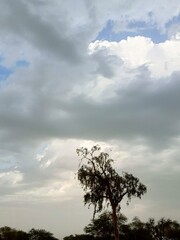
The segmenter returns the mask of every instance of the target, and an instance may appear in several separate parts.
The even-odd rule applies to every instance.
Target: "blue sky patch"
[[[17,68],[27,67],[31,64],[25,60],[19,60],[17,61],[16,61],[14,65],[9,68],[5,67],[4,65],[0,64],[0,82],[2,82],[6,80],[9,76],[15,72]],[[0,61],[1,63],[3,59],[3,58]]]
[[[17,67],[27,67],[31,64],[25,60],[18,60],[15,65]]]
[[[117,41],[117,42],[127,38],[128,37],[142,36],[146,37],[151,38],[154,43],[158,43],[166,41],[168,38],[167,34],[166,33],[162,33],[157,29],[155,25],[150,25],[145,22],[141,21],[137,22],[130,22],[128,26],[127,27],[127,31],[117,32],[113,32],[113,21],[109,20],[108,20],[106,25],[101,32],[100,31],[96,39],[96,40],[100,40]]]
[[[0,81],[6,80],[13,72],[14,71],[10,68],[7,68],[2,65],[0,65]]]

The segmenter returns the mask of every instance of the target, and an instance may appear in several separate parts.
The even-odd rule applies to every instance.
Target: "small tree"
[[[89,234],[96,238],[97,239],[109,240],[113,239],[113,229],[111,213],[108,211],[106,211],[102,213],[96,218],[92,219],[90,224],[87,225],[84,229],[85,233]],[[118,229],[121,229],[121,233],[123,232],[122,228],[123,229],[127,220],[126,216],[125,216],[122,214],[117,214]]]
[[[90,150],[83,148],[77,149],[77,153],[81,159],[77,175],[79,180],[82,187],[85,192],[84,199],[84,204],[94,205],[94,210],[93,219],[97,212],[101,212],[105,205],[110,205],[112,210],[112,224],[113,222],[115,240],[119,240],[119,234],[117,220],[117,214],[120,210],[120,204],[122,200],[126,195],[127,199],[127,203],[129,203],[132,197],[136,197],[140,198],[146,191],[146,186],[139,182],[139,179],[135,177],[131,174],[124,172],[121,177],[115,170],[112,166],[113,160],[110,158],[108,153],[102,152],[100,146],[93,146]]]
[[[29,240],[58,240],[58,239],[54,237],[52,233],[47,231],[43,229],[31,229],[28,234],[29,234]]]

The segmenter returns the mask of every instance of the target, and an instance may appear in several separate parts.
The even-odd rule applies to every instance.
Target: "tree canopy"
[[[43,229],[31,229],[28,234],[29,236],[29,240],[58,240],[58,239],[54,237],[52,233],[47,231]]]
[[[113,226],[111,218],[111,214],[109,211],[105,211],[96,218],[91,220],[91,223],[87,225],[84,229],[85,233],[92,235],[94,237],[106,240],[112,239],[113,235]],[[127,220],[126,216],[120,213],[121,214],[117,214],[117,218],[118,228],[119,230],[122,229]]]
[[[59,240],[53,236],[53,234],[43,229],[32,229],[27,233],[23,231],[14,229],[7,226],[5,226],[0,228],[0,240]]]
[[[145,222],[141,221],[138,217],[134,217],[130,223],[127,218],[123,214],[118,214],[118,227],[120,234],[120,238],[123,240],[180,240],[180,224],[176,221],[166,218],[162,218],[157,221],[153,218],[149,218],[149,220]],[[111,212],[105,211],[97,216],[93,219],[91,221],[84,229],[85,234],[77,235],[71,235],[64,238],[64,240],[113,240],[113,228],[111,220]]]

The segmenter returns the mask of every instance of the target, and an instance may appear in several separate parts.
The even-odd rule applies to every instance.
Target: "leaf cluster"
[[[132,197],[136,197],[140,198],[146,191],[146,186],[139,182],[139,179],[135,177],[131,174],[124,172],[120,176],[112,166],[113,162],[108,153],[102,152],[100,147],[98,146],[94,146],[89,150],[86,148],[77,149],[77,153],[80,157],[80,163],[77,175],[78,175],[78,179],[85,193],[84,198],[84,203],[89,205],[94,204],[94,215],[102,210],[104,205],[109,205],[109,204],[119,210],[120,210],[120,203],[125,196],[127,197],[127,203],[129,203]]]

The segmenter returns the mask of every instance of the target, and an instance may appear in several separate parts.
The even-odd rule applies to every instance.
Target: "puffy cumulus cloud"
[[[142,36],[135,37],[128,37],[127,40],[123,40],[119,42],[97,41],[91,43],[89,47],[90,53],[99,52],[108,52],[109,55],[115,55],[122,59],[124,63],[128,68],[133,69],[144,65],[148,68],[150,72],[152,77],[156,78],[160,78],[170,76],[174,71],[179,71],[180,53],[180,41],[178,41],[178,38],[173,38],[162,43],[154,44],[150,38],[146,38]]]

